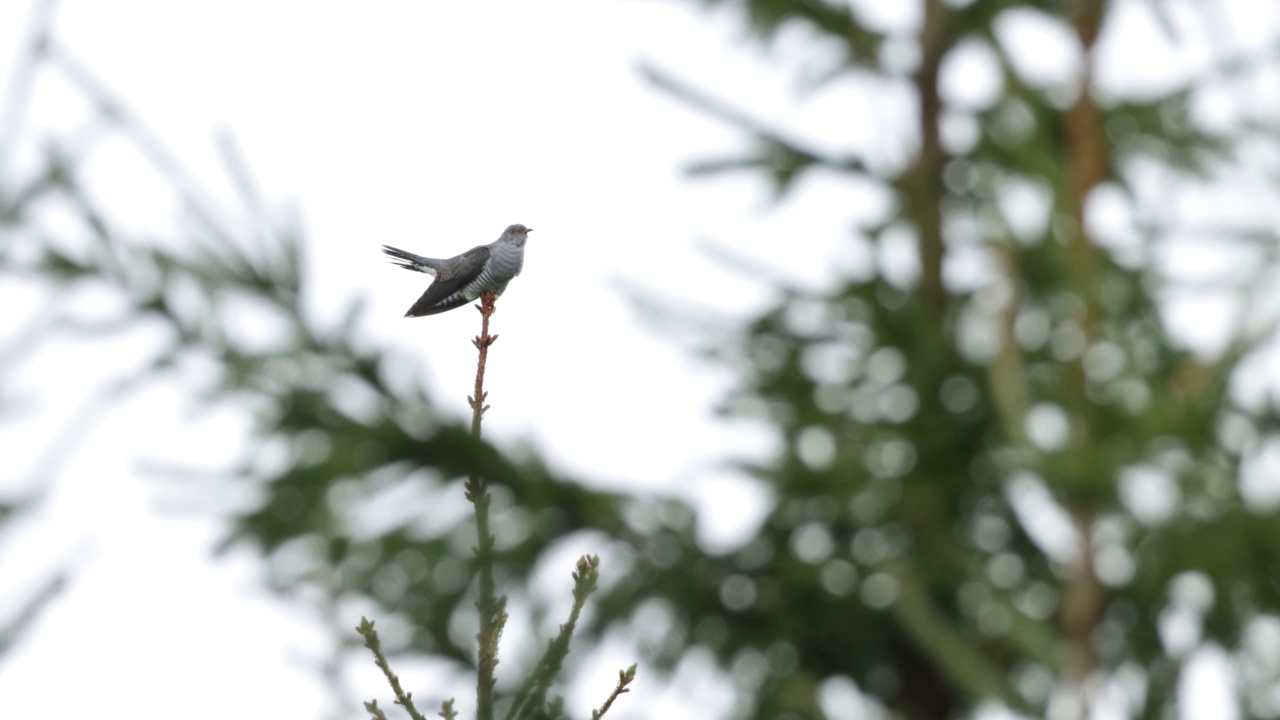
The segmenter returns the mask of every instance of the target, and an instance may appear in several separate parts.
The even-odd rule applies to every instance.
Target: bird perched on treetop
[[[497,240],[487,245],[481,245],[452,258],[440,259],[425,257],[386,245],[382,249],[400,267],[431,275],[436,278],[423,294],[406,313],[404,317],[418,317],[441,313],[461,306],[479,298],[484,292],[502,293],[511,279],[518,275],[522,269],[525,243],[530,229],[518,223],[509,226]]]

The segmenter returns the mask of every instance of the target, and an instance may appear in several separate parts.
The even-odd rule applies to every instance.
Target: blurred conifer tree
[[[709,357],[739,369],[737,387],[722,405],[726,416],[759,418],[777,431],[783,450],[769,462],[744,468],[772,488],[777,501],[752,540],[726,557],[707,557],[681,528],[667,533],[674,550],[637,555],[640,564],[606,600],[607,614],[620,616],[659,597],[669,619],[662,647],[672,661],[694,646],[711,650],[749,695],[745,717],[820,717],[822,690],[852,681],[873,705],[904,718],[957,718],[991,702],[1034,716],[1076,719],[1102,707],[1126,717],[1170,717],[1185,662],[1196,649],[1217,645],[1235,657],[1240,707],[1245,717],[1276,717],[1280,521],[1272,495],[1251,488],[1278,482],[1275,393],[1243,393],[1244,362],[1273,355],[1275,213],[1238,213],[1236,209],[1277,199],[1276,109],[1250,97],[1275,72],[1274,43],[1244,54],[1207,29],[1231,27],[1230,2],[1169,6],[1160,3],[923,1],[900,27],[877,19],[872,4],[789,0],[707,2],[740,17],[764,46],[789,38],[836,50],[824,82],[854,81],[864,108],[887,106],[876,138],[824,138],[851,151],[837,156],[794,140],[804,128],[776,128],[664,72],[645,70],[655,85],[737,128],[753,145],[743,156],[697,162],[694,173],[760,172],[785,196],[813,169],[844,176],[853,194],[880,193],[888,199],[847,238],[879,261],[867,274],[825,291],[794,289],[742,328],[736,343],[705,348]],[[1135,83],[1132,92],[1103,88],[1100,75],[1123,76],[1125,68],[1100,67],[1102,36],[1116,59],[1143,52],[1138,44],[1210,50],[1172,86]],[[1214,351],[1191,352],[1195,335],[1170,333],[1170,306],[1184,300],[1227,300],[1235,312],[1224,327],[1200,329],[1225,341]],[[1173,274],[1170,259],[1207,248],[1237,261],[1213,277]],[[1067,48],[1065,66],[1046,73],[1027,34]],[[916,268],[897,273],[882,260],[905,240]],[[914,119],[908,129],[883,123],[893,112]],[[1274,382],[1254,366],[1248,388]],[[969,92],[971,83],[995,83],[996,93]]]

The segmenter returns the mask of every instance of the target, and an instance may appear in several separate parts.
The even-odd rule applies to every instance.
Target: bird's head
[[[503,239],[521,245],[527,240],[528,233],[532,232],[532,229],[520,224],[512,224],[504,231]]]

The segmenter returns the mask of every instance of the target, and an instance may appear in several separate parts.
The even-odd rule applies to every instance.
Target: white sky
[[[732,543],[764,507],[763,491],[718,468],[726,457],[768,451],[769,438],[758,429],[713,422],[710,411],[727,380],[642,323],[620,288],[630,282],[726,316],[743,316],[769,298],[767,291],[722,269],[696,250],[699,238],[714,238],[805,283],[822,284],[861,261],[848,243],[849,220],[875,207],[875,199],[817,175],[794,200],[776,205],[754,175],[690,183],[679,174],[684,162],[744,148],[737,133],[650,89],[635,70],[643,59],[820,143],[833,137],[880,148],[888,162],[902,139],[893,108],[867,108],[851,80],[804,98],[795,90],[793,69],[819,69],[826,52],[797,36],[784,37],[773,59],[742,46],[736,24],[678,2],[579,1],[458,3],[190,2],[67,0],[58,10],[57,37],[127,101],[203,181],[229,199],[211,136],[222,129],[234,134],[265,195],[278,209],[304,217],[311,254],[309,307],[321,318],[336,318],[352,296],[369,297],[364,330],[379,343],[396,344],[427,367],[435,400],[461,417],[474,360],[469,342],[477,317],[468,309],[416,321],[400,317],[427,280],[388,265],[377,248],[385,242],[427,255],[448,256],[493,239],[513,221],[533,226],[524,272],[500,303],[488,381],[492,405],[486,431],[501,442],[533,444],[562,470],[608,485],[681,493],[706,508],[704,535],[713,544]],[[115,410],[70,459],[19,543],[1,546],[0,596],[21,587],[52,561],[67,559],[75,570],[71,589],[50,607],[0,667],[0,718],[127,710],[133,718],[319,718],[328,700],[307,663],[327,652],[312,618],[259,590],[255,559],[245,554],[212,561],[208,552],[221,526],[180,502],[181,492],[136,472],[140,458],[214,464],[234,454],[244,421],[229,412],[197,425],[186,422],[181,391],[161,386]],[[19,485],[38,456],[108,367],[128,368],[148,341],[144,332],[123,343],[58,347],[27,373],[34,416],[0,428],[0,490]],[[125,146],[106,146],[86,169],[95,193],[127,227],[164,238],[176,211],[155,201],[162,187]],[[675,690],[662,691],[644,677],[614,712],[619,716],[700,717],[682,698],[703,691],[711,707],[726,700],[695,664]],[[31,111],[28,138],[83,122],[86,108],[58,77],[44,75]],[[31,2],[0,3],[0,59],[13,58]],[[389,696],[367,662],[353,674],[363,695]],[[617,669],[608,665],[582,682],[605,690]],[[0,287],[0,299],[30,306],[38,296]],[[911,25],[910,9],[880,22]],[[1168,64],[1135,62],[1135,73]],[[84,372],[87,346],[97,372]]]

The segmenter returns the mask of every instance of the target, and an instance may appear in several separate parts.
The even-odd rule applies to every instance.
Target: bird
[[[452,258],[439,259],[422,256],[384,244],[382,250],[399,267],[432,275],[435,279],[420,298],[405,312],[405,317],[419,317],[437,314],[462,306],[478,298],[487,291],[501,296],[510,281],[522,271],[525,244],[532,229],[520,224],[513,224],[508,227],[496,241],[473,248]]]

